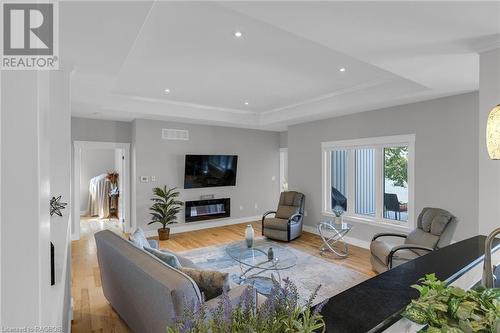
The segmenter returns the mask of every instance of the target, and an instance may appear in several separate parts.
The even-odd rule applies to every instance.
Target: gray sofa
[[[183,310],[186,305],[190,306],[201,301],[201,293],[195,282],[184,273],[165,264],[154,256],[144,250],[137,247],[131,242],[108,230],[104,230],[95,234],[98,261],[100,270],[103,291],[105,296],[113,308],[134,332],[147,333],[165,332],[167,327],[173,324],[174,317],[181,315]],[[246,286],[237,286],[229,291],[228,295],[232,303],[237,303]],[[177,255],[182,266],[196,268],[190,260]],[[205,303],[209,309],[217,307],[220,296]]]

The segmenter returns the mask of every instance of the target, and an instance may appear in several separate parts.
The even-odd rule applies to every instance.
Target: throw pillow
[[[197,285],[200,290],[205,296],[205,301],[207,301],[221,295],[224,292],[228,292],[230,288],[229,285],[229,274],[216,271],[202,270],[191,268],[184,267],[180,269],[180,270],[187,275],[192,278]]]
[[[145,250],[155,256],[168,265],[174,268],[180,269],[181,265],[177,257],[173,254],[168,252],[160,251],[160,250],[149,247],[144,247]]]
[[[141,228],[137,228],[133,234],[129,236],[130,242],[131,240],[134,244],[135,245],[141,249],[145,248],[150,247],[150,245],[142,229]]]

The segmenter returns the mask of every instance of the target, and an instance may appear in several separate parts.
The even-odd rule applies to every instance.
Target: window
[[[413,227],[413,215],[412,211],[413,203],[413,167],[414,135],[405,135],[401,136],[382,137],[367,139],[330,142],[322,143],[323,157],[323,213],[330,216],[334,207],[339,206],[344,209],[346,218],[362,222],[397,225],[406,228]]]
[[[403,146],[399,147],[384,148],[384,218],[393,220],[406,221],[408,220],[408,146]]]
[[[332,183],[331,190],[331,208],[335,208],[336,206],[340,206],[344,211],[347,210],[347,202],[346,197],[347,193],[347,189],[346,185],[347,181],[347,151],[343,150],[337,150],[331,152],[331,179]]]
[[[375,149],[355,149],[355,210],[356,214],[371,216],[375,216],[375,197],[376,193],[375,184]]]

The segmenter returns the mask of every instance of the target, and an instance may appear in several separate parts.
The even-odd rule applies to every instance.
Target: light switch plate
[[[149,182],[149,177],[147,176],[140,176],[140,182],[145,183]]]
[[[156,176],[151,176],[151,182],[155,182],[156,180]]]

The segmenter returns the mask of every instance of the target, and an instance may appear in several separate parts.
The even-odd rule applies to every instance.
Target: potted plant
[[[342,215],[344,214],[344,210],[342,206],[336,205],[332,210],[335,216],[335,224],[342,224],[343,220]]]
[[[158,229],[159,240],[169,240],[170,229],[166,226],[173,223],[177,223],[177,215],[180,211],[184,203],[177,199],[180,193],[176,191],[176,188],[167,189],[166,185],[163,188],[157,187],[153,189],[154,197],[150,199],[154,202],[150,209],[152,218],[148,225],[155,223],[160,223],[163,227]]]
[[[446,282],[438,280],[435,274],[429,274],[419,280],[419,284],[413,286],[420,294],[418,299],[412,300],[403,313],[404,317],[420,325],[426,325],[423,331],[429,333],[467,333],[471,332],[484,333],[500,332],[500,289],[479,287],[467,290],[452,286],[447,286]]]

